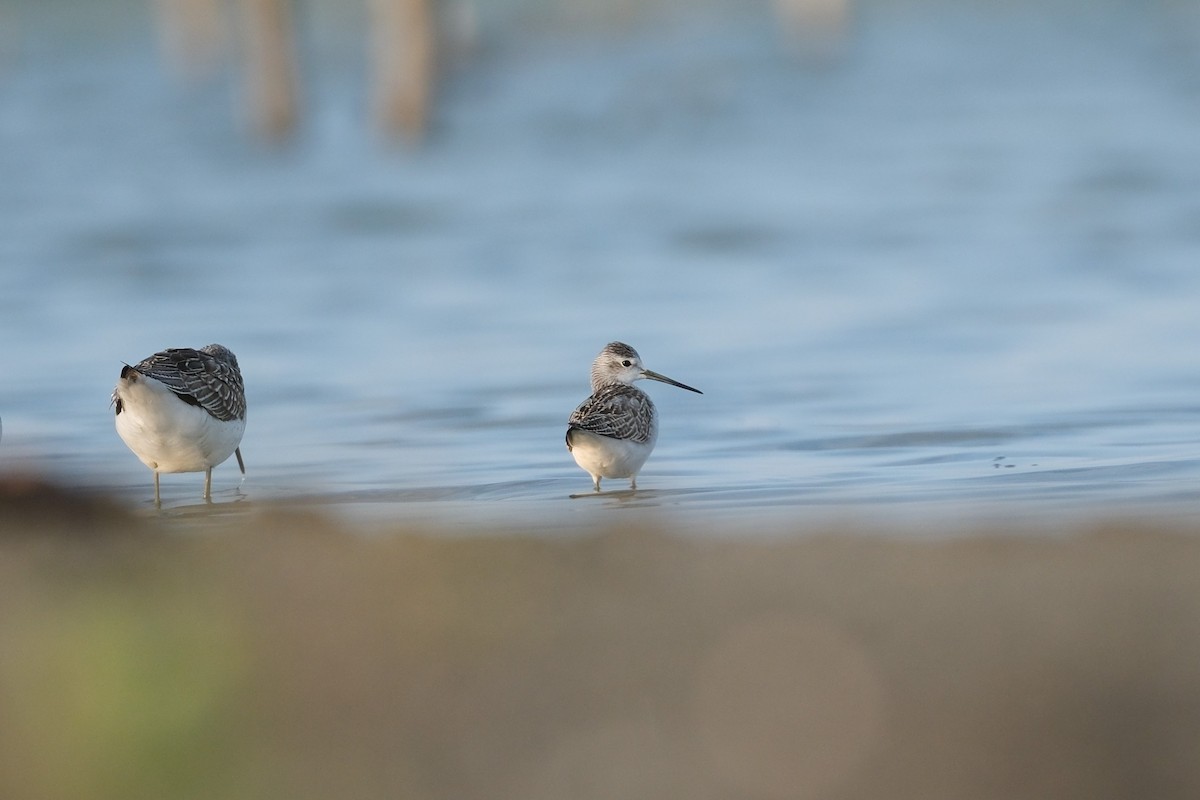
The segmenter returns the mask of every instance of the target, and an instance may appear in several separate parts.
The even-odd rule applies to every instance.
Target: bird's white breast
[[[656,437],[652,437],[649,441],[641,442],[630,439],[620,439],[594,434],[587,431],[576,429],[571,432],[571,452],[577,464],[592,475],[598,475],[604,478],[626,478],[634,476],[639,472],[653,450]]]
[[[116,417],[116,429],[123,441],[149,468],[166,473],[203,471],[225,461],[239,445],[245,428],[245,419],[218,421],[201,407],[184,402],[159,381],[137,373],[133,379],[119,379],[115,389],[123,409]]]

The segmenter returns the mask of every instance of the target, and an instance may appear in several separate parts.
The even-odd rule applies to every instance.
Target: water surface
[[[494,12],[473,57],[447,74],[429,141],[421,149],[387,147],[366,127],[361,67],[350,37],[318,12],[307,19],[304,66],[309,93],[303,130],[282,149],[253,142],[236,117],[234,76],[187,86],[163,67],[142,5],[115,2],[96,32],[55,5],[15,4],[0,66],[0,467],[39,470],[149,507],[151,476],[116,437],[107,400],[120,366],[164,347],[225,343],[240,356],[250,403],[244,482],[231,462],[215,471],[216,504],[311,503],[352,516],[562,530],[616,513],[660,514],[747,531],[820,519],[872,516],[920,528],[951,521],[998,524],[1108,514],[1192,519],[1200,508],[1200,55],[1200,23],[1182,4],[864,2],[832,58],[798,58],[765,10],[713,4],[619,24],[530,31]],[[614,338],[637,346],[649,367],[704,390],[703,397],[650,384],[663,419],[659,443],[634,493],[587,497],[590,482],[562,446],[566,415],[586,395],[589,360]],[[199,498],[202,476],[164,476],[166,508],[187,514]]]

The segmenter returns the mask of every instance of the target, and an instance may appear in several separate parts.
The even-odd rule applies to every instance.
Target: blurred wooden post
[[[154,0],[161,42],[166,57],[181,74],[190,80],[212,74],[217,68],[225,49],[225,29],[222,23],[221,0]]]
[[[422,138],[428,125],[437,63],[437,24],[433,0],[368,0],[372,116],[378,129],[388,136],[401,136],[414,141]],[[251,128],[267,139],[283,139],[295,129],[299,112],[299,86],[291,0],[236,0],[240,9],[240,51],[245,83],[244,100]],[[234,0],[153,0],[157,9],[164,51],[183,73],[193,77],[213,71],[225,49],[223,7]],[[466,14],[464,27],[473,27],[473,18]]]
[[[850,22],[851,0],[774,0],[777,16],[790,44],[803,56],[828,57],[837,53],[844,41]]]
[[[370,22],[370,64],[372,87],[372,112],[376,125],[387,135],[400,135],[415,141],[422,137],[427,127],[436,65],[435,24],[432,0],[369,0]]]
[[[242,49],[245,73],[247,109],[252,125],[259,134],[270,139],[282,139],[293,131],[298,115],[298,84],[295,51],[295,33],[289,0],[241,0],[243,23]]]

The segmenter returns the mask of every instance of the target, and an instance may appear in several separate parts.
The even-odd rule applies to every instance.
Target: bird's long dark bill
[[[698,394],[704,394],[699,390],[652,371],[648,370],[643,370],[642,377],[666,383]]]

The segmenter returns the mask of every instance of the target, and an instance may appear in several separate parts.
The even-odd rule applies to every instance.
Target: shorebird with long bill
[[[565,443],[578,465],[592,476],[595,491],[599,493],[602,478],[630,478],[631,489],[637,489],[636,477],[656,445],[658,430],[656,409],[650,397],[632,384],[637,380],[648,379],[665,383],[699,394],[699,390],[647,369],[635,349],[621,342],[612,342],[604,347],[592,364],[591,373],[592,394],[570,415]]]

